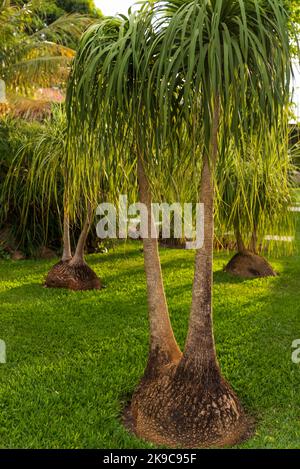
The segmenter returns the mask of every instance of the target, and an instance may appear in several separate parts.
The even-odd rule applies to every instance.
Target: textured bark
[[[204,159],[200,195],[200,200],[204,205],[204,244],[202,248],[198,250],[196,254],[192,301],[192,305],[187,339],[185,348],[184,359],[187,360],[191,357],[198,360],[201,366],[205,368],[216,361],[212,321],[212,296],[213,268],[213,246],[214,224],[213,214],[214,194],[212,174],[212,167],[216,156],[217,146],[217,134],[212,137],[214,145],[211,152],[211,162],[208,155],[204,155]]]
[[[65,262],[61,261],[52,267],[47,276],[45,282],[45,286],[49,288],[63,288],[76,291],[82,290],[86,290],[101,289],[102,287],[101,282],[94,271],[84,262],[78,263],[72,265],[69,260]]]
[[[238,228],[235,231],[236,242],[237,244],[238,252],[242,253],[246,251],[246,248],[241,234]]]
[[[200,199],[205,205],[205,238],[203,248],[199,249],[196,255],[192,305],[187,339],[184,353],[179,361],[172,361],[161,368],[157,374],[144,377],[136,391],[124,416],[126,426],[138,436],[155,443],[175,447],[205,447],[231,445],[241,441],[249,435],[249,423],[240,404],[238,399],[228,383],[222,378],[216,356],[212,326],[212,279],[213,233],[214,229],[213,214],[214,191],[213,184],[213,171],[218,149],[217,143],[219,119],[219,101],[216,99],[214,125],[209,153],[204,156]]]
[[[71,245],[70,237],[70,233],[69,216],[67,208],[65,206],[64,213],[63,234],[63,251],[62,260],[63,262],[70,261],[72,258]]]
[[[141,384],[134,395],[130,406],[126,411],[124,417],[125,424],[129,430],[139,437],[159,445],[188,448],[235,445],[250,436],[251,428],[247,420],[236,396],[226,381],[217,373],[213,372],[205,376],[199,372],[198,365],[194,370],[190,362],[188,371],[175,364],[164,370],[157,378]]]
[[[150,329],[150,347],[148,363],[145,373],[144,380],[154,376],[158,373],[160,368],[180,359],[181,353],[175,339],[170,321],[164,287],[158,249],[158,240],[151,237],[151,229],[153,233],[155,229],[151,206],[151,192],[147,177],[145,173],[143,162],[139,155],[138,162],[138,176],[140,200],[147,207],[148,213],[148,237],[143,239],[144,262],[146,277],[149,315]]]
[[[69,205],[69,200],[68,191],[66,187],[65,186],[64,197],[63,195],[64,209],[63,231],[63,247],[62,262],[67,262],[71,260],[72,258],[71,244],[70,235],[70,226]]]
[[[83,227],[77,244],[75,253],[71,261],[71,265],[79,264],[84,262],[84,251],[88,235],[91,227],[93,211],[90,205],[88,207],[88,211],[86,219]]]
[[[251,237],[250,246],[250,250],[253,254],[257,254],[257,230],[255,226],[254,228]]]
[[[248,250],[249,251],[245,250],[236,254],[229,262],[224,269],[227,273],[244,278],[268,277],[277,275],[271,266],[265,258],[254,253]]]

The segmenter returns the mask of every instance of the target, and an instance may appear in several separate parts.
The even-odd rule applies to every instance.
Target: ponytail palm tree
[[[289,208],[292,204],[292,189],[290,177],[294,169],[290,152],[288,148],[288,131],[286,130],[284,139],[278,140],[278,132],[271,131],[258,140],[256,135],[247,135],[244,144],[245,150],[242,156],[234,151],[228,151],[227,165],[219,165],[217,170],[218,190],[220,201],[218,212],[219,232],[221,228],[226,232],[233,231],[235,235],[238,253],[233,257],[225,268],[226,272],[244,277],[256,277],[275,276],[276,274],[269,263],[262,255],[263,251],[274,252],[291,251],[292,243],[280,242],[280,237],[294,236],[294,217]],[[266,235],[275,237],[273,241],[266,240]]]
[[[93,149],[100,137],[107,146],[113,144],[122,146],[121,154],[125,159],[132,151],[137,158],[140,199],[147,205],[149,226],[153,225],[151,210],[151,178],[159,178],[162,171],[167,171],[173,154],[178,165],[188,157],[195,168],[195,181],[200,201],[205,205],[204,228],[204,244],[196,253],[194,282],[188,335],[183,353],[179,350],[171,327],[164,291],[156,240],[148,234],[143,241],[148,294],[150,329],[150,351],[146,370],[126,412],[126,425],[139,436],[158,444],[190,447],[235,444],[247,435],[249,430],[248,420],[235,393],[222,376],[215,351],[212,320],[212,276],[214,217],[215,169],[217,164],[226,164],[228,141],[233,138],[237,150],[251,125],[251,113],[242,112],[251,98],[259,96],[256,112],[263,116],[266,127],[276,126],[288,98],[290,64],[286,14],[280,1],[266,0],[170,0],[156,3],[154,10],[145,7],[137,14],[117,20],[117,28],[108,34],[99,27],[91,28],[82,42],[74,65],[69,96],[70,127],[73,142],[80,148],[83,139]]]
[[[278,127],[278,120],[283,118],[283,109],[288,100],[290,64],[286,14],[280,1],[266,0],[211,0],[193,1],[170,1],[161,5],[170,21],[162,36],[156,82],[161,84],[161,121],[167,132],[172,132],[172,115],[166,111],[178,86],[178,78],[181,74],[184,105],[183,118],[191,123],[191,136],[197,141],[197,137],[204,127],[205,144],[203,153],[198,152],[197,143],[194,147],[195,158],[203,161],[199,192],[199,201],[204,203],[205,210],[204,225],[204,245],[196,254],[195,273],[189,331],[182,359],[167,381],[164,375],[154,386],[164,386],[165,393],[159,414],[160,427],[156,424],[156,432],[164,442],[207,445],[233,443],[240,439],[247,428],[247,420],[235,394],[222,378],[215,351],[212,327],[212,275],[215,168],[217,163],[226,164],[228,141],[233,137],[235,146],[239,150],[251,125],[254,113],[261,117],[262,124],[257,130],[262,136],[268,128]],[[242,112],[252,96],[258,107],[247,116]],[[140,408],[140,395],[132,409]],[[277,136],[279,143],[282,136],[279,132]],[[151,422],[150,412],[146,416]],[[155,417],[157,409],[152,408]],[[175,398],[174,389],[178,392]]]
[[[74,255],[72,253],[70,235],[70,204],[68,186],[68,169],[66,165],[66,121],[64,108],[58,106],[53,106],[51,117],[41,126],[37,135],[28,142],[24,142],[11,162],[2,190],[1,199],[7,213],[9,209],[9,201],[14,193],[16,198],[14,203],[21,208],[19,231],[25,230],[28,222],[29,212],[36,203],[40,204],[43,209],[38,222],[43,225],[46,234],[48,230],[48,220],[51,207],[56,204],[58,210],[63,206],[63,245],[61,261],[52,267],[46,278],[45,285],[51,288],[68,288],[74,290],[80,290],[101,289],[101,283],[94,271],[87,265],[84,259],[84,249],[93,218],[93,211],[91,205],[80,211],[78,218],[82,225],[82,230],[77,243]],[[19,193],[18,187],[22,181],[23,193],[22,204],[18,197]],[[100,178],[97,174],[98,188],[100,185]]]
[[[51,193],[57,195],[57,189],[60,182],[63,188],[62,201],[63,199],[63,247],[61,260],[51,268],[46,277],[45,286],[51,288],[65,288],[73,290],[89,290],[102,288],[101,282],[94,271],[89,267],[85,260],[84,254],[87,238],[92,225],[94,210],[92,204],[81,201],[83,208],[79,213],[79,221],[82,225],[80,235],[77,242],[74,254],[72,252],[70,232],[71,207],[69,189],[69,173],[70,169],[67,163],[67,139],[65,110],[57,109],[53,116],[49,122],[49,127],[45,126],[41,136],[37,143],[36,149],[34,153],[35,161],[31,168],[30,178],[37,191],[44,194]],[[97,174],[98,190],[100,186],[101,176]]]

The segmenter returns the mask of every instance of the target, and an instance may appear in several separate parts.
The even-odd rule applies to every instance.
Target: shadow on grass
[[[11,379],[15,385],[16,401],[12,401],[11,392],[7,394],[7,416],[16,415],[16,409],[26,409],[26,431],[21,439],[24,447],[35,436],[41,413],[34,416],[28,402],[35,398],[37,407],[48,423],[50,409],[55,417],[66,404],[69,414],[69,421],[64,417],[47,437],[44,446],[52,447],[58,434],[65,438],[65,445],[71,445],[73,441],[64,431],[66,420],[75,434],[81,427],[86,445],[92,445],[93,435],[101,429],[103,445],[117,447],[121,438],[125,448],[137,443],[121,429],[118,419],[120,404],[124,405],[137,384],[145,366],[148,343],[148,328],[145,280],[142,255],[137,244],[125,252],[119,249],[104,255],[88,256],[87,260],[100,276],[102,272],[107,288],[100,292],[77,292],[43,289],[35,279],[35,275],[45,274],[52,264],[41,261],[27,265],[28,283],[10,288],[0,294],[0,301],[10,303],[4,313],[3,329],[14,346],[15,358],[24,364],[24,353],[31,354],[33,349],[43,364],[43,353],[48,356],[55,383],[65,386],[65,375],[70,375],[64,401],[59,408],[60,398],[54,392],[49,405],[49,388],[54,387],[47,371],[43,377],[36,374],[40,366],[36,358],[32,363],[32,376],[16,373]],[[221,270],[214,272],[216,290],[214,299],[215,333],[218,354],[223,374],[231,383],[250,414],[256,417],[259,432],[246,446],[266,447],[269,437],[275,438],[275,445],[283,447],[287,435],[299,423],[300,395],[296,393],[300,377],[296,367],[291,361],[291,344],[299,330],[299,292],[300,277],[299,259],[280,260],[282,274],[279,278],[252,280],[230,276]],[[190,306],[193,271],[193,256],[185,252],[162,250],[162,262],[168,299],[176,336],[184,343]],[[102,427],[91,418],[98,402],[102,402],[96,410],[104,423]],[[51,355],[58,359],[61,349],[67,366],[61,369]],[[7,419],[7,434],[14,434],[11,419]],[[73,356],[75,348],[81,364],[79,372]],[[218,270],[225,257],[217,255],[215,260]],[[45,396],[45,406],[41,409],[39,397],[42,392]],[[22,279],[22,268],[17,266],[17,276]],[[8,276],[14,278],[15,263]],[[295,446],[299,443],[294,436],[290,443]],[[10,332],[9,327],[13,321],[16,330]],[[34,266],[34,277],[30,283],[31,270]],[[112,422],[108,436],[107,422]],[[37,392],[32,396],[33,384]],[[86,406],[87,401],[94,405]]]

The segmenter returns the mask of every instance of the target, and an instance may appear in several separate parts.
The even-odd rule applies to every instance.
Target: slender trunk
[[[236,240],[237,244],[237,249],[239,253],[244,253],[246,250],[246,248],[241,234],[239,228],[236,228],[235,233]]]
[[[138,177],[140,198],[140,202],[146,206],[148,211],[148,237],[143,239],[144,257],[144,263],[146,275],[150,328],[150,352],[147,370],[145,376],[153,375],[160,367],[180,358],[181,353],[175,339],[170,321],[164,288],[158,249],[158,243],[157,239],[151,237],[151,229],[154,230],[155,228],[151,205],[151,191],[147,177],[145,173],[143,162],[139,154],[138,161]]]
[[[62,261],[64,262],[68,261],[72,259],[71,245],[70,238],[70,231],[69,214],[67,198],[68,197],[64,196],[64,211],[63,232],[63,248]]]
[[[257,230],[256,226],[254,226],[253,231],[251,236],[250,245],[250,251],[255,254],[257,253]]]
[[[188,334],[184,354],[184,362],[192,360],[196,363],[195,370],[199,373],[202,369],[204,372],[209,369],[212,371],[217,365],[217,361],[213,334],[212,313],[212,294],[213,272],[213,247],[214,225],[214,187],[213,174],[218,152],[218,133],[220,114],[220,105],[219,98],[215,98],[214,107],[213,126],[209,151],[204,156],[200,193],[200,200],[204,205],[204,246],[196,252],[192,303]]]
[[[93,212],[91,205],[88,206],[88,211],[86,219],[83,227],[77,244],[75,253],[71,262],[69,263],[72,265],[85,262],[84,261],[84,251],[86,243],[87,238],[91,227]]]

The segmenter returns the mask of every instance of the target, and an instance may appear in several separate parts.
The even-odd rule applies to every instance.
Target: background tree
[[[290,16],[290,20],[292,24],[296,26],[296,29],[298,29],[300,25],[300,6],[298,1],[296,0],[286,0],[287,8],[289,12]]]
[[[250,128],[243,144],[244,149],[242,154],[236,152],[235,146],[232,142],[231,149],[227,148],[227,158],[226,165],[219,165],[217,169],[218,198],[217,223],[218,233],[227,234],[233,230],[238,252],[224,269],[228,272],[245,277],[254,277],[275,276],[276,274],[266,259],[261,256],[264,251],[271,253],[291,252],[293,244],[286,241],[295,235],[294,214],[289,210],[293,203],[292,176],[294,168],[292,161],[292,151],[289,147],[288,128],[279,132],[284,138],[278,141],[276,132],[272,131],[262,136],[255,128],[252,133]]]
[[[101,10],[95,6],[95,4],[94,0],[55,0],[55,2],[58,6],[60,8],[64,11],[68,13],[79,13],[93,17],[98,18],[102,16]]]
[[[45,24],[41,19],[41,12],[48,4],[43,0],[36,0],[23,5],[22,2],[11,2],[6,0],[0,3],[0,77],[5,81],[8,90],[22,92],[40,86],[45,86],[62,83],[66,79],[68,67],[74,56],[74,49],[71,48],[81,35],[83,31],[91,22],[90,18],[79,14],[65,15],[60,17],[50,24]]]
[[[8,100],[0,108],[4,106],[5,114],[10,110],[11,114],[24,116],[25,120],[11,118],[1,119],[0,126],[0,137],[8,132],[9,138],[7,142],[1,141],[2,152],[0,165],[8,171],[20,141],[27,142],[30,138],[34,140],[38,132],[44,133],[41,122],[29,124],[24,120],[41,121],[51,115],[51,103],[44,100],[37,100],[31,99],[36,89],[40,87],[57,85],[63,87],[69,72],[69,68],[75,53],[74,49],[83,31],[93,21],[90,17],[76,13],[57,17],[55,21],[47,23],[44,19],[44,13],[50,3],[42,0],[33,0],[28,2],[0,0],[0,78],[5,80]],[[13,245],[20,246],[28,254],[32,254],[43,241],[43,230],[32,222],[38,212],[41,208],[39,203],[35,203],[35,210],[31,213],[25,230],[20,234],[19,223],[4,219],[3,204],[0,208],[1,229],[12,231],[8,237],[14,239]],[[25,165],[19,182],[21,186],[27,168],[31,163],[31,154],[28,158]],[[11,213],[19,214],[18,200],[14,206],[10,205]],[[55,229],[50,233],[52,241],[55,246],[57,233]],[[4,173],[0,183],[0,192],[5,178]],[[51,216],[52,222],[49,226],[53,226],[55,217]],[[3,203],[12,203],[13,198]],[[55,211],[52,206],[51,212],[54,216]],[[18,186],[17,194],[20,194],[20,186]],[[12,244],[7,239],[7,245]],[[20,132],[24,131],[23,138]],[[27,134],[31,132],[31,137]]]
[[[35,214],[35,224],[44,226],[44,236],[48,233],[49,218],[54,201],[59,212],[57,218],[60,219],[60,210],[63,209],[63,222],[62,226],[63,240],[62,258],[60,262],[53,267],[47,275],[45,285],[52,288],[66,288],[77,290],[100,289],[102,284],[94,272],[86,263],[84,259],[84,251],[88,234],[94,219],[92,207],[87,210],[83,210],[78,214],[77,218],[82,228],[76,244],[74,255],[72,253],[70,230],[70,206],[68,196],[68,169],[66,165],[66,122],[64,109],[57,105],[53,110],[52,114],[43,126],[39,126],[39,132],[28,142],[22,142],[17,149],[16,155],[10,165],[3,186],[1,197],[3,207],[7,213],[10,207],[12,193],[15,197],[15,204],[20,207],[19,229],[23,234],[31,217],[31,213],[38,205],[44,209]],[[22,198],[20,199],[19,185],[22,180]],[[99,192],[101,179],[99,174]]]
[[[98,19],[102,16],[101,10],[95,6],[94,0],[51,0],[49,1],[40,3],[40,7],[38,7],[37,12],[41,22],[44,25],[49,25],[57,20],[61,17],[71,14],[75,14],[83,15],[87,17]],[[74,38],[67,37],[65,45],[71,46],[70,47],[78,44],[78,38],[74,37]],[[26,6],[32,3],[32,0],[24,1],[20,0],[18,3]]]
[[[26,182],[29,169],[32,163],[34,148],[32,142],[37,140],[41,132],[41,124],[35,121],[29,122],[22,119],[17,119],[9,115],[0,120],[0,230],[3,246],[3,248],[13,256],[17,250],[24,255],[32,256],[37,255],[40,250],[45,244],[45,231],[47,231],[48,237],[51,241],[48,245],[52,250],[56,249],[59,236],[59,221],[56,216],[56,201],[52,198],[48,200],[48,228],[46,229],[43,216],[44,208],[42,204],[41,198],[37,197],[31,200],[27,208],[28,214],[26,224],[19,223],[23,218],[23,206],[21,202],[25,199],[26,191]],[[14,190],[7,192],[4,196],[4,183],[9,172],[13,172],[13,162],[23,147],[27,149],[18,162],[20,166],[17,171],[19,177],[16,177]]]

